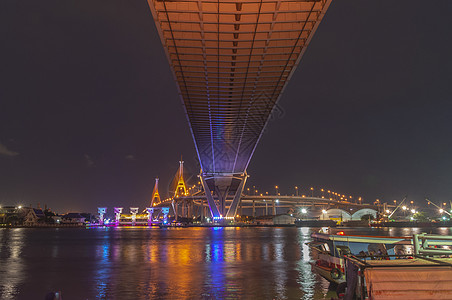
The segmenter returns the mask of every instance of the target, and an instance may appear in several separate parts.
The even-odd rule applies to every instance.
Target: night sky
[[[68,211],[95,211],[97,206],[148,206],[155,178],[159,175],[161,193],[166,195],[170,180],[177,170],[180,156],[184,158],[187,174],[197,174],[199,170],[193,143],[173,77],[146,0],[1,0],[0,5],[0,205],[46,205],[62,213]],[[293,193],[295,184],[305,191],[310,187],[330,189],[344,194],[363,197],[365,202],[401,200],[405,195],[419,205],[424,205],[426,196],[436,203],[452,200],[452,17],[452,1],[390,1],[334,0],[284,93],[249,166],[249,187],[256,186],[261,191],[274,192],[274,185],[279,185],[281,193]]]

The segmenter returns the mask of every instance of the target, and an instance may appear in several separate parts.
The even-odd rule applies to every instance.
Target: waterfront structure
[[[123,209],[123,207],[116,207],[114,208],[115,216],[115,223],[118,225],[120,221],[120,217],[122,213]]]
[[[40,223],[45,223],[45,215],[42,209],[28,208],[24,218],[24,225],[27,226],[35,226],[39,224]]]
[[[100,207],[98,208],[99,220],[99,224],[102,225],[104,224],[104,217],[107,211],[107,208],[105,207]]]
[[[284,0],[248,0],[237,2],[226,0],[176,0],[170,1],[148,0],[150,8],[177,83],[195,145],[201,167],[200,180],[204,189],[211,215],[214,219],[233,218],[236,214],[247,176],[246,170],[264,129],[276,104],[326,12],[331,0],[306,1]],[[226,199],[232,195],[231,204],[226,208]]]
[[[79,225],[83,225],[85,222],[85,217],[78,213],[69,213],[67,214],[62,216],[61,219],[61,223],[64,224]]]

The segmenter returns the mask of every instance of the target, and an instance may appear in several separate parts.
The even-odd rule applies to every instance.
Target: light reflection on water
[[[19,291],[18,287],[22,281],[26,279],[26,275],[24,272],[24,266],[22,256],[22,252],[25,242],[24,236],[25,234],[25,229],[21,228],[17,228],[9,230],[0,230],[0,277],[8,280],[1,280],[0,285],[0,299],[12,299],[18,295]]]
[[[48,291],[57,290],[62,292],[64,299],[137,299],[161,298],[182,299],[188,298],[197,299],[320,299],[335,296],[328,288],[329,283],[311,271],[311,254],[306,244],[313,230],[308,228],[191,228],[169,229],[125,228],[66,229],[0,229],[0,299],[41,299]],[[385,235],[398,236],[424,232],[426,230],[399,228],[369,229],[342,229],[350,234]],[[432,232],[441,234],[451,234],[451,228],[439,228]]]

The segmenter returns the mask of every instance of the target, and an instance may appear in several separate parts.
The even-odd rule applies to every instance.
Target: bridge
[[[252,217],[277,215],[278,214],[291,214],[298,217],[311,218],[324,218],[326,219],[339,214],[341,219],[352,219],[358,216],[361,217],[363,212],[376,216],[376,213],[383,213],[388,209],[393,209],[395,205],[390,205],[376,201],[372,204],[363,204],[360,196],[356,198],[335,192],[330,190],[309,188],[307,191],[310,195],[302,194],[299,188],[295,187],[293,195],[281,195],[279,192],[279,187],[275,186],[276,193],[274,195],[267,193],[258,193],[258,190],[243,189],[236,211],[236,215],[229,217],[225,215],[224,219],[229,220],[234,220],[244,215]],[[155,195],[151,200],[151,206],[157,210],[164,207],[171,208],[171,214],[176,218],[200,219],[202,221],[209,219],[217,220],[221,219],[210,214],[209,206],[203,184],[199,181],[197,184],[191,185],[187,184],[184,179],[183,166],[183,161],[179,161],[179,168],[176,173],[173,180],[175,183],[174,191],[170,191],[171,196],[158,202],[155,201]],[[230,198],[223,201],[224,209],[229,210],[234,200]],[[158,178],[156,178],[156,184],[154,188],[153,195],[159,194],[158,189]]]
[[[236,214],[240,203],[248,203],[241,200],[247,177],[247,168],[274,107],[293,73],[327,10],[331,0],[148,0],[150,8],[176,82],[193,138],[201,168],[199,177],[210,214],[214,219],[233,218]],[[187,193],[184,187],[180,186],[181,192]],[[179,197],[187,197],[179,193]]]

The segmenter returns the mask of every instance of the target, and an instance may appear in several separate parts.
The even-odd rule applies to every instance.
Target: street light
[[[414,215],[416,212],[416,210],[415,209],[411,209],[411,211]]]
[[[301,211],[304,215],[305,214],[307,213],[307,209],[306,208],[302,208]]]
[[[279,188],[277,184],[275,187],[276,193],[277,196],[278,194]]]
[[[296,197],[297,195],[298,197],[298,186],[295,186]]]
[[[402,207],[403,210],[407,210],[407,207],[405,206]]]
[[[311,192],[311,196],[313,197],[313,193],[314,189],[313,187],[310,188]]]

